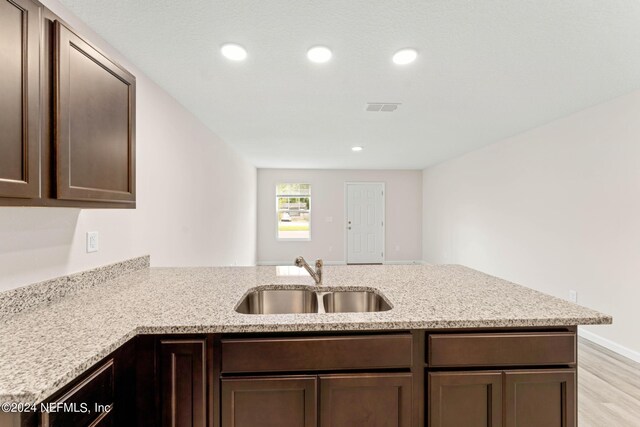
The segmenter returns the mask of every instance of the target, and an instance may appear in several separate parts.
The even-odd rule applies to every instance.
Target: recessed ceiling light
[[[237,44],[231,43],[227,43],[222,45],[220,50],[223,56],[230,60],[235,61],[241,61],[247,58],[247,52],[245,48]]]
[[[316,46],[309,49],[307,53],[307,56],[310,61],[317,63],[323,63],[328,61],[332,58],[332,53],[330,49],[324,46]]]
[[[352,146],[352,151],[357,152],[359,152],[363,150],[363,147],[361,146],[354,146],[353,148]]]
[[[398,65],[404,65],[414,62],[417,57],[417,52],[415,49],[407,48],[406,49],[402,49],[396,52],[393,56],[393,62]]]

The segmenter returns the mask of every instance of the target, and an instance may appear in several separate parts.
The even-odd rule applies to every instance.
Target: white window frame
[[[275,236],[277,241],[282,242],[304,242],[312,240],[312,222],[311,218],[312,206],[312,197],[311,192],[312,184],[305,182],[278,182],[274,187],[275,197],[274,195],[275,207]],[[301,238],[283,238],[279,236],[279,220],[278,215],[279,211],[278,200],[279,199],[278,188],[281,185],[286,185],[288,184],[305,185],[309,185],[310,192],[308,196],[299,196],[302,197],[309,197],[309,237]]]

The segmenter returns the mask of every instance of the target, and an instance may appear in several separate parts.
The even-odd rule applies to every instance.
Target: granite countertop
[[[251,288],[267,285],[314,285],[309,275],[277,276],[275,267],[167,268],[146,268],[80,291],[57,301],[36,307],[11,316],[0,326],[0,402],[36,403],[46,398],[137,334],[256,332],[498,327],[538,327],[612,323],[611,316],[457,265],[383,265],[377,266],[327,266],[324,270],[324,288],[363,286],[378,289],[394,307],[390,311],[373,313],[342,313],[267,315],[250,315],[235,313],[234,307]]]

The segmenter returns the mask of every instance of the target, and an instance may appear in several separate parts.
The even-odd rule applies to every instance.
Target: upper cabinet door
[[[25,198],[38,198],[40,194],[39,134],[39,110],[40,104],[39,69],[40,6],[28,0],[0,0],[0,189],[0,197]]]
[[[130,203],[135,202],[135,77],[114,63],[62,24],[56,20],[55,27],[55,44],[54,65],[55,81],[54,100],[56,175],[57,199],[91,201],[104,201]]]

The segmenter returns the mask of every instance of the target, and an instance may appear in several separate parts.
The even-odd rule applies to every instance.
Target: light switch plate
[[[572,302],[577,303],[577,291],[574,290],[570,290],[569,293],[569,300]]]
[[[99,248],[99,236],[98,232],[87,232],[86,245],[87,254],[88,253],[97,252]]]

